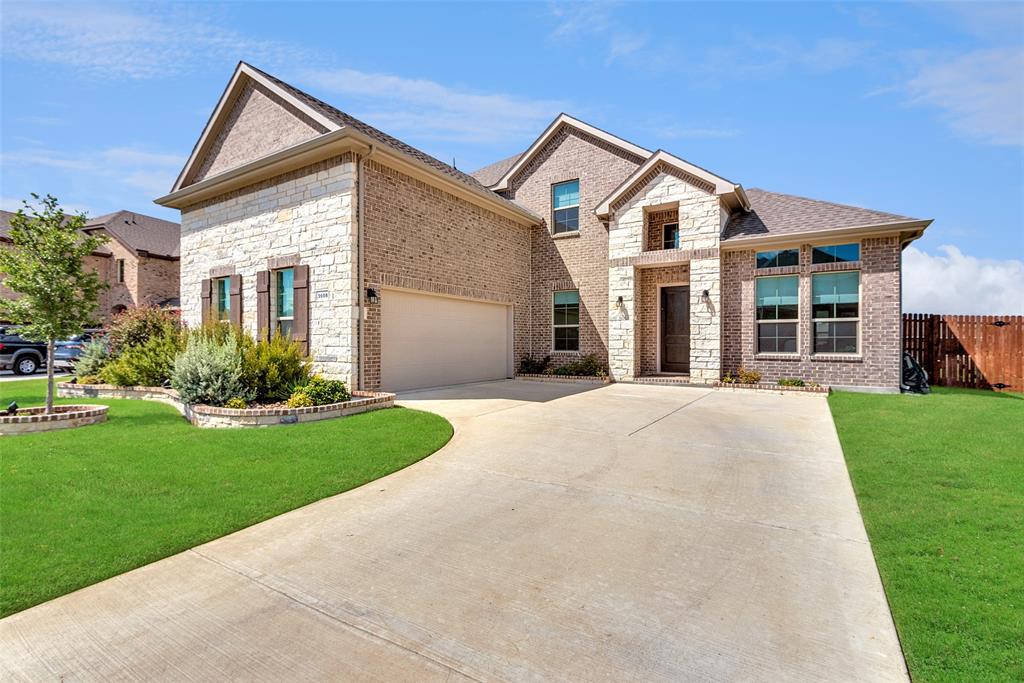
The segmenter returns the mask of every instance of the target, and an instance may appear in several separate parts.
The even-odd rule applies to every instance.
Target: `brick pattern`
[[[389,285],[434,294],[451,295],[513,304],[514,326],[514,354],[517,359],[527,352],[529,335],[530,252],[530,229],[370,159],[365,162],[364,193],[364,286],[378,288]],[[364,325],[363,388],[380,388],[381,346],[381,304],[367,304]]]
[[[656,251],[664,249],[664,225],[678,222],[678,208],[673,208],[668,210],[648,212],[646,216],[646,226],[645,230],[646,236],[644,248],[645,251]]]
[[[0,415],[0,435],[8,435],[49,431],[79,427],[106,421],[108,406],[98,405],[62,405],[53,407],[54,413],[45,414],[45,407],[20,408],[17,415]]]
[[[269,259],[300,257],[301,263],[310,267],[309,345],[316,372],[352,384],[356,358],[357,292],[355,273],[355,156],[346,153],[196,204],[182,210],[181,265],[181,298],[183,319],[192,326],[201,323],[200,281],[227,268],[242,276],[243,328],[257,334],[256,273],[267,269]]]
[[[658,327],[660,312],[659,285],[670,284],[688,285],[689,281],[689,267],[684,265],[665,267],[639,269],[638,276],[640,281],[638,299],[635,306],[636,314],[635,326],[638,331],[637,351],[638,375],[658,373],[658,350],[660,342]]]
[[[830,386],[858,386],[897,390],[900,382],[901,330],[900,277],[901,249],[897,235],[866,239],[861,242],[861,261],[857,263],[811,265],[811,244],[800,245],[800,266],[784,269],[769,269],[758,271],[755,267],[755,251],[725,251],[722,261],[722,279],[727,295],[723,301],[723,371],[735,373],[740,366],[763,372],[765,382],[773,382],[786,376]],[[860,331],[861,341],[860,353],[855,355],[813,355],[813,325],[811,317],[811,274],[817,271],[859,270],[861,274]],[[783,358],[756,354],[755,277],[784,270],[788,272],[798,271],[800,279],[799,300],[800,312],[798,353]]]
[[[532,294],[532,310],[528,343],[521,352],[517,348],[517,359],[527,352],[535,356],[551,355],[555,367],[580,355],[594,354],[605,363],[608,358],[609,301],[608,296],[608,233],[606,227],[593,213],[595,207],[643,162],[642,158],[628,153],[599,139],[571,128],[562,128],[511,181],[508,197],[547,219],[545,224],[533,229],[531,246]],[[578,353],[552,352],[552,292],[556,289],[578,289],[580,294],[580,349]],[[552,184],[576,179],[580,182],[580,228],[578,233],[555,236],[550,232]]]
[[[326,132],[326,128],[285,102],[280,97],[263,86],[250,80],[243,88],[219,132],[212,143],[203,163],[185,184],[191,184],[261,157],[297,144]]]

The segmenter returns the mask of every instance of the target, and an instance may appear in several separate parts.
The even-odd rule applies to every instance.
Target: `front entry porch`
[[[688,263],[662,267],[637,269],[638,293],[636,329],[637,367],[636,376],[688,376],[690,371],[690,314],[691,302]]]

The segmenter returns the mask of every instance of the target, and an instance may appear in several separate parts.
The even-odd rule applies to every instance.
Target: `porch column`
[[[636,329],[635,323],[636,281],[635,266],[611,266],[609,273],[609,375],[615,381],[631,380],[636,375],[636,345],[635,341]],[[621,295],[623,304],[619,306],[618,299]]]
[[[721,276],[720,258],[692,259],[690,266],[690,288],[691,293],[690,320],[690,371],[691,381],[698,383],[711,383],[720,379],[721,369]],[[709,293],[707,299],[702,295],[705,290]]]

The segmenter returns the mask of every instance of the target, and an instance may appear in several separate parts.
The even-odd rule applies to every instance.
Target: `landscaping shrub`
[[[551,356],[546,356],[541,359],[536,359],[528,354],[520,361],[518,372],[520,374],[542,374],[547,370],[551,361]]]
[[[172,387],[178,391],[185,403],[221,406],[234,398],[249,402],[254,396],[254,390],[245,383],[242,357],[239,351],[239,334],[229,328],[226,333],[202,328],[189,335],[186,348],[176,356],[171,381]]]
[[[224,407],[234,409],[244,409],[248,406],[247,402],[243,399],[237,397],[233,397],[226,402]]]
[[[108,344],[105,339],[100,338],[96,338],[85,344],[81,354],[75,364],[76,375],[80,376],[96,376],[100,375],[104,367],[108,364],[110,357]]]
[[[303,355],[300,343],[276,334],[272,339],[253,342],[247,336],[243,345],[244,382],[254,391],[255,401],[269,403],[283,401],[291,396],[296,386],[303,386],[309,381],[311,372],[311,362]]]
[[[348,401],[351,397],[345,383],[339,380],[329,380],[318,375],[312,377],[304,387],[298,392],[306,395],[312,400],[314,405],[323,405]]]
[[[732,384],[737,382],[737,379],[729,371],[721,378],[721,382],[725,384]]]
[[[161,334],[153,336],[140,345],[124,347],[119,355],[102,369],[101,376],[108,383],[120,386],[159,386],[171,378],[177,354],[181,351],[183,343],[181,333],[174,329],[167,329]]]
[[[129,308],[116,316],[110,326],[106,336],[111,354],[117,356],[125,349],[142,345],[152,338],[179,331],[181,326],[179,316],[172,311],[156,307],[145,307]]]
[[[740,367],[737,372],[737,379],[740,384],[756,384],[760,382],[763,374],[755,370],[750,370]]]
[[[76,377],[77,384],[101,384],[102,380],[100,376],[96,375],[80,375]]]
[[[287,406],[291,408],[310,407],[315,405],[312,398],[302,390],[297,390],[287,401]]]
[[[588,354],[580,359],[566,364],[554,370],[552,374],[563,376],[584,376],[603,377],[607,376],[607,367],[599,360],[595,354]]]
[[[801,387],[805,386],[805,382],[799,378],[780,378],[777,383],[781,386],[786,386]]]

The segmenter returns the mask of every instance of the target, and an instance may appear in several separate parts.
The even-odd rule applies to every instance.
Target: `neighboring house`
[[[564,114],[559,116],[525,152],[468,175],[243,62],[236,70],[170,194],[156,201],[181,210],[182,310],[189,323],[212,318],[235,322],[255,332],[285,331],[306,346],[319,371],[367,389],[400,389],[509,377],[522,356],[549,357],[558,365],[591,353],[607,362],[616,381],[665,374],[707,384],[742,367],[761,370],[769,382],[787,376],[833,385],[897,390],[901,380],[901,249],[922,234],[930,221],[743,187],[664,151],[650,151]]]
[[[128,211],[119,211],[86,221],[82,232],[104,234],[109,238],[106,243],[86,258],[86,267],[95,271],[108,286],[99,293],[98,322],[106,320],[129,307],[148,305],[179,308],[178,284],[179,280],[179,224]],[[12,212],[0,211],[0,247],[11,247],[8,234]],[[17,295],[0,282],[0,296],[14,299]]]

